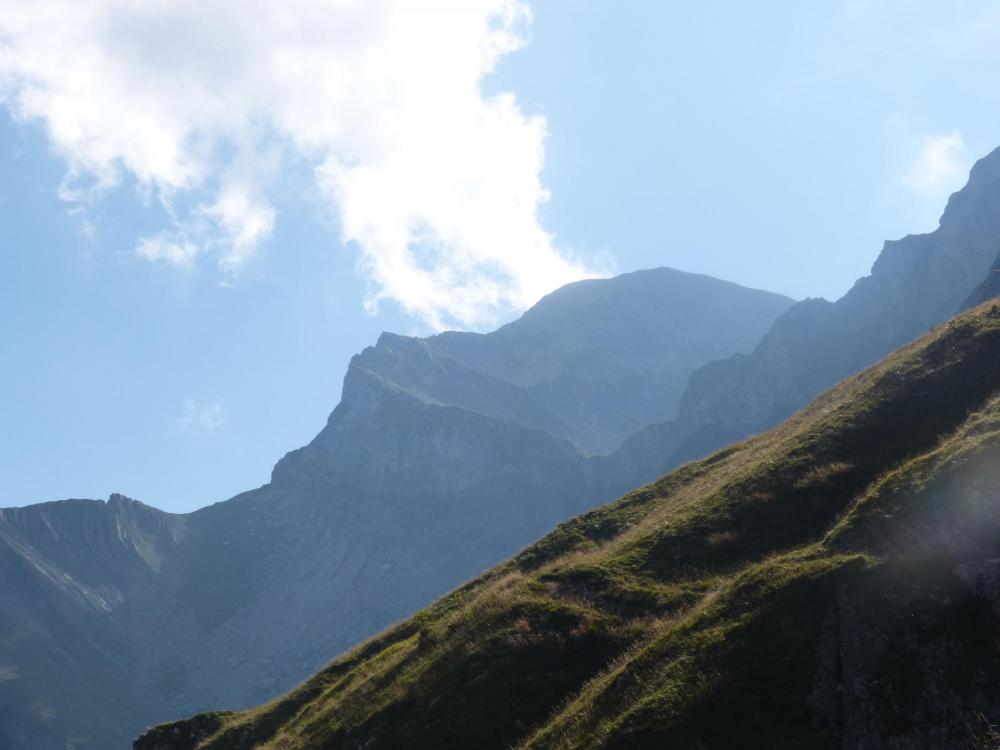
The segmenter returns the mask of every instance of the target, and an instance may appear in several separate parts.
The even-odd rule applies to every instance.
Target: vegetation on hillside
[[[955,747],[988,747],[1000,717],[1000,654],[993,602],[1000,592],[1000,412],[1000,306],[988,302],[840,384],[773,431],[718,452],[561,526],[521,554],[340,658],[291,693],[251,712],[210,714],[155,728],[136,743],[140,750],[263,748],[502,748]]]

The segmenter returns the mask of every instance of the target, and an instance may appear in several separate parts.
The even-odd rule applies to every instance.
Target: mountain
[[[564,524],[520,554],[336,660],[292,692],[253,711],[210,713],[153,729],[135,742],[136,750],[459,748],[943,748],[994,747],[1000,721],[1000,655],[997,645],[1000,589],[1000,304],[987,302],[832,389],[774,430],[696,461],[616,501]]]
[[[315,440],[277,462],[270,484],[188,515],[170,515],[115,494],[108,502],[76,500],[0,510],[0,748],[121,748],[146,725],[209,708],[249,706],[279,694],[319,668],[328,658],[431,602],[452,587],[503,560],[559,523],[659,473],[662,455],[639,451],[603,456],[633,432],[674,415],[688,374],[712,359],[749,351],[792,300],[697,275],[659,269],[570,285],[548,296],[519,320],[488,335],[450,333],[423,339],[386,335],[350,362],[340,402]]]
[[[431,405],[447,405],[543,431],[572,441],[586,454],[608,454],[618,448],[624,439],[650,424],[674,418],[691,372],[708,362],[751,350],[791,301],[783,296],[753,290],[705,276],[662,268],[570,284],[548,295],[516,321],[488,334],[448,332],[424,339],[385,334],[351,363],[352,370],[370,373],[380,384]]]
[[[0,509],[0,746],[4,749],[122,747],[128,728],[161,714],[150,710],[149,687],[140,677],[144,657],[137,646],[154,634],[164,598],[171,596],[171,552],[183,543],[187,528],[185,517],[167,514],[114,494],[108,501],[70,500],[19,508]]]
[[[1000,252],[1000,148],[975,163],[966,186],[951,197],[936,231],[887,242],[868,276],[859,280],[848,293],[834,303],[817,298],[798,303],[781,316],[749,355],[738,354],[695,371],[683,396],[677,420],[684,453],[674,457],[675,463],[770,427],[795,412],[828,387],[867,366],[965,308],[969,303],[986,300],[997,285],[996,274],[989,274]]]
[[[985,280],[978,285],[973,291],[962,306],[963,311],[969,309],[985,302],[1000,296],[1000,255],[998,255]]]
[[[50,504],[5,513],[0,523],[0,619],[7,627],[0,649],[0,746],[121,747],[141,725],[210,708],[251,706],[287,689],[330,658],[529,544],[558,523],[723,445],[769,428],[835,383],[951,316],[984,288],[1000,248],[1000,151],[978,162],[966,187],[951,199],[937,231],[887,244],[871,273],[840,300],[799,302],[665,269],[572,285],[551,295],[518,321],[489,335],[450,333],[424,340],[388,335],[351,361],[341,402],[315,440],[279,461],[269,484],[188,516],[170,518],[140,504],[124,503],[145,519],[141,538],[121,532],[120,501],[88,505],[103,536],[50,531],[72,526],[77,505]],[[73,581],[100,597],[82,596]]]

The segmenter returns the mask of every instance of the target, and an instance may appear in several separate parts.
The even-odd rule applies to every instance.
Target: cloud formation
[[[188,399],[184,400],[182,413],[177,422],[181,428],[188,430],[197,428],[209,432],[214,431],[223,425],[225,421],[225,413],[223,400],[218,400],[211,403],[203,404],[194,399]]]
[[[969,152],[961,132],[957,130],[942,132],[922,132],[902,113],[890,117],[887,126],[890,148],[897,163],[891,182],[910,207],[910,212],[920,231],[931,231],[937,226],[948,197],[966,182],[971,165]],[[911,223],[910,230],[916,229]]]
[[[953,131],[949,133],[924,136],[921,140],[913,161],[903,176],[904,183],[916,192],[936,198],[944,192],[949,193],[960,186],[967,175],[966,150],[965,144],[960,132]]]
[[[360,266],[370,282],[369,307],[389,298],[432,327],[488,325],[509,311],[524,308],[555,287],[590,274],[559,248],[538,221],[538,209],[549,197],[540,180],[546,129],[544,118],[524,114],[511,93],[485,95],[480,84],[502,57],[526,44],[531,10],[520,0],[294,0],[275,4],[266,0],[33,0],[0,0],[0,99],[19,119],[42,122],[68,169],[61,193],[66,200],[91,204],[128,176],[165,207],[170,220],[161,233],[140,239],[136,252],[149,260],[188,269],[213,256],[227,277],[236,273],[272,233],[277,220],[273,193],[282,169],[304,163],[314,171],[316,185],[338,217],[343,238],[361,249]]]

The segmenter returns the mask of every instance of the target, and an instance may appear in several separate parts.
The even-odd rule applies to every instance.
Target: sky
[[[277,458],[312,439],[336,404],[348,360],[386,330],[421,335],[444,329],[488,330],[513,318],[547,292],[575,279],[659,266],[695,271],[793,296],[838,298],[871,266],[884,240],[933,229],[950,192],[960,188],[973,161],[1000,145],[1000,1],[826,0],[819,2],[619,2],[580,0],[300,0],[278,4],[248,0],[96,0],[91,3],[0,0],[0,468],[0,506],[120,493],[182,513],[265,483]]]

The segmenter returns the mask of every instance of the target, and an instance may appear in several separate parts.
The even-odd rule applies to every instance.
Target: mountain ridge
[[[1000,688],[990,676],[998,665],[993,635],[1000,588],[988,584],[1000,547],[1000,472],[1000,304],[986,303],[840,384],[771,432],[730,447],[566,523],[517,556],[342,657],[284,698],[243,714],[217,713],[153,729],[136,742],[136,750],[237,750],[241,748],[438,747],[615,748],[767,746],[796,747],[958,747],[1000,720]]]
[[[0,518],[0,620],[8,624],[8,638],[0,638],[0,666],[17,677],[0,683],[7,714],[0,719],[0,743],[14,746],[123,746],[144,724],[214,706],[251,705],[279,693],[321,666],[334,653],[408,614],[535,539],[551,527],[659,471],[657,458],[589,456],[551,420],[535,427],[511,421],[513,410],[534,402],[531,388],[501,390],[495,415],[474,411],[482,395],[530,359],[533,386],[548,376],[579,384],[575,396],[613,401],[602,384],[627,376],[640,383],[648,358],[625,368],[609,342],[608,330],[642,331],[665,322],[677,330],[653,348],[662,366],[678,351],[692,364],[717,355],[721,341],[748,350],[789,299],[690,274],[663,270],[632,274],[623,281],[594,281],[547,299],[539,316],[529,316],[530,336],[508,325],[496,354],[482,357],[486,380],[469,379],[476,352],[498,337],[453,334],[430,367],[446,362],[449,373],[464,372],[463,388],[431,398],[413,391],[427,362],[424,342],[389,334],[353,360],[344,379],[344,396],[315,440],[276,463],[271,483],[183,516],[171,516],[115,495],[107,501],[29,506]],[[559,312],[562,298],[585,308],[594,297],[604,299],[593,314],[601,322],[556,342],[573,325],[577,312]],[[675,287],[688,284],[712,293],[685,313]],[[55,540],[45,519],[100,531]],[[612,343],[625,353],[650,346],[649,340],[621,335]],[[704,318],[689,330],[710,330],[685,348],[686,319]],[[60,680],[58,675],[79,672],[78,656],[86,661],[86,680]],[[14,518],[34,519],[16,537],[8,526]],[[747,311],[739,327],[728,322],[733,308]],[[582,406],[574,424],[589,429]],[[631,399],[642,402],[641,389],[627,387]],[[645,322],[635,319],[649,310],[662,311]],[[101,697],[127,709],[101,708]],[[601,435],[620,430],[605,419]],[[86,509],[87,524],[78,520],[74,508]]]
[[[678,418],[685,432],[715,432],[714,448],[769,427],[796,411],[819,393],[962,310],[975,289],[989,277],[991,266],[1000,253],[1000,149],[995,150],[974,164],[967,184],[950,197],[936,231],[887,241],[872,267],[871,274],[858,280],[845,295],[833,303],[820,299],[803,300],[779,317],[751,354],[714,362],[693,373],[683,397]]]

